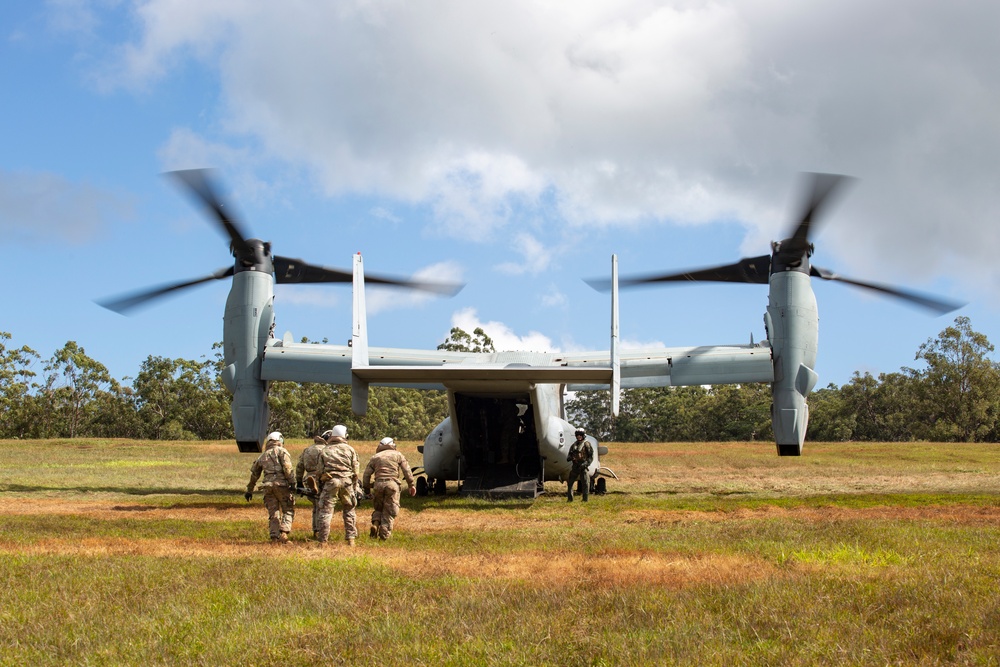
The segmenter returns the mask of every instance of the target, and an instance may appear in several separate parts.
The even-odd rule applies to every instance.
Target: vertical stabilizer
[[[618,271],[617,256],[612,254],[612,288],[611,297],[612,311],[610,351],[610,358],[612,373],[611,396],[611,407],[612,417],[617,417],[619,413],[621,375],[619,351],[619,317],[618,294]]]
[[[354,257],[353,292],[352,337],[351,341],[352,351],[352,369],[368,367],[369,363],[363,262],[360,251]],[[358,415],[364,415],[367,411],[369,384],[352,373],[352,411]]]

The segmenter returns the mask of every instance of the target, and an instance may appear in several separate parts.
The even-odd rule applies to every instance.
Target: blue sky
[[[623,275],[708,266],[764,253],[790,230],[801,171],[844,173],[859,178],[824,217],[813,262],[853,278],[900,285],[969,303],[942,318],[838,284],[815,282],[821,317],[819,384],[848,382],[853,371],[892,372],[913,364],[917,348],[963,314],[995,343],[1000,342],[997,179],[1000,150],[1000,47],[994,37],[1000,8],[989,3],[699,1],[531,2],[211,2],[187,0],[13,0],[0,9],[0,229],[7,258],[7,294],[0,329],[45,357],[74,340],[119,379],[134,375],[147,355],[201,359],[220,338],[226,282],[203,285],[125,317],[102,309],[94,301],[136,289],[205,275],[230,264],[228,241],[162,173],[177,168],[214,167],[248,234],[271,241],[277,254],[344,269],[359,250],[368,272],[463,281],[468,286],[451,300],[369,289],[369,327],[372,346],[434,348],[453,326],[483,326],[503,349],[579,350],[608,348],[610,303],[582,280],[607,275],[615,252]],[[621,295],[621,328],[624,344],[702,345],[762,339],[765,286],[701,285],[636,290]],[[278,286],[276,332],[343,343],[350,335],[350,288],[331,286]]]

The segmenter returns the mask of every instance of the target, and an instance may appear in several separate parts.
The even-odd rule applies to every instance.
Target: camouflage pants
[[[388,539],[391,535],[395,518],[399,513],[400,485],[395,479],[385,481],[376,481],[373,493],[373,503],[374,509],[370,522],[377,528],[378,536],[382,539]]]
[[[272,539],[279,538],[281,533],[290,533],[294,515],[294,496],[288,486],[271,486],[263,488],[263,501],[269,517],[269,534]]]
[[[319,497],[317,507],[318,518],[317,539],[322,542],[327,541],[330,533],[332,517],[337,502],[341,503],[345,532],[345,538],[357,538],[356,517],[356,497],[354,493],[354,485],[351,478],[334,478],[324,484]]]
[[[305,495],[306,498],[312,506],[312,530],[314,534],[318,533],[320,524],[319,507],[319,497],[315,495]]]
[[[589,494],[589,481],[586,468],[581,466],[574,465],[567,480],[568,487],[567,496],[569,500],[573,499],[574,486],[578,480],[581,482],[583,500],[588,502]]]

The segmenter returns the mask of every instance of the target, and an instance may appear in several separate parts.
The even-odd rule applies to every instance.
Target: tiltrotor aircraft
[[[479,353],[368,347],[364,286],[366,282],[452,294],[461,286],[364,275],[361,253],[355,254],[352,272],[316,266],[271,254],[271,244],[245,237],[216,194],[205,170],[172,172],[193,195],[208,207],[231,241],[234,266],[194,280],[169,285],[101,303],[120,313],[154,298],[213,279],[232,278],[223,327],[224,359],[223,381],[232,394],[232,420],[240,452],[259,452],[269,428],[268,387],[274,381],[314,382],[352,386],[352,411],[365,414],[370,384],[447,390],[450,415],[428,435],[422,447],[424,477],[418,478],[418,491],[443,493],[449,480],[459,480],[464,493],[495,496],[536,496],[547,480],[565,480],[571,467],[565,458],[575,430],[565,417],[564,390],[610,389],[613,414],[618,412],[620,388],[705,385],[762,382],[773,385],[772,422],[779,456],[801,455],[808,419],[807,397],[818,380],[814,369],[818,342],[818,312],[809,277],[840,281],[894,296],[943,314],[960,305],[900,289],[848,279],[810,264],[813,247],[808,238],[816,213],[845,177],[813,174],[812,191],[790,238],[772,244],[772,254],[739,260],[736,264],[672,274],[629,278],[620,283],[625,287],[684,280],[765,283],[769,285],[769,303],[764,317],[767,339],[756,344],[619,350],[617,261],[613,256],[611,281],[588,281],[596,288],[610,290],[612,307],[610,351],[563,353],[509,352]],[[349,345],[295,343],[290,333],[274,337],[273,283],[353,281],[353,325]],[[614,473],[599,463],[608,450],[588,435],[596,455],[588,473],[599,492]]]

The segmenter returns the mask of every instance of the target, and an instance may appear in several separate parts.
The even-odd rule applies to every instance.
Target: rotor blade
[[[767,284],[769,276],[770,255],[764,255],[756,257],[743,259],[736,263],[672,274],[637,276],[619,280],[619,287],[633,287],[663,282],[679,282],[684,281],[729,282],[759,284]],[[610,279],[592,279],[584,281],[598,291],[609,291],[612,286]]]
[[[311,265],[299,259],[273,256],[273,263],[277,283],[351,283],[353,276],[352,272],[338,269],[333,269]]]
[[[343,270],[312,265],[299,259],[274,256],[273,261],[277,283],[350,283],[353,279],[353,272]],[[366,274],[365,279],[366,284],[379,284],[413,289],[451,296],[458,293],[465,285],[461,284],[425,282]]]
[[[245,235],[240,230],[237,224],[227,213],[221,200],[214,189],[209,175],[211,170],[203,169],[193,169],[167,172],[184,185],[194,196],[211,210],[231,240],[232,244],[238,255],[244,256],[250,254],[250,249],[245,240]]]
[[[902,299],[911,303],[933,311],[939,314],[945,314],[960,308],[966,304],[928,295],[913,291],[878,284],[859,281],[847,278],[835,273],[812,265],[811,275],[825,280],[836,281],[875,291]]]
[[[208,276],[178,283],[173,283],[156,288],[97,302],[100,305],[108,309],[121,314],[154,299],[165,296],[173,292],[205,282],[212,280],[217,280],[232,276],[234,272],[233,266],[220,270]]]
[[[822,207],[830,201],[832,201],[831,196],[843,183],[854,180],[850,177],[836,174],[814,173],[807,173],[807,186],[809,190],[807,197],[795,228],[790,238],[797,245],[801,244],[803,247],[809,243],[810,228]]]

